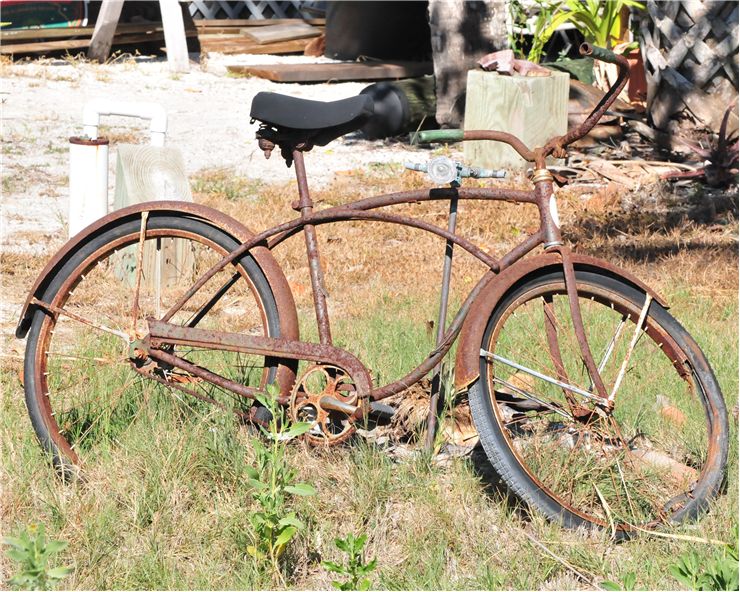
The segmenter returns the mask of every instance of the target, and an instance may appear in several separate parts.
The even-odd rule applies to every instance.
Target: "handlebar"
[[[472,130],[466,131],[453,129],[421,131],[410,135],[412,143],[453,142],[473,140],[489,140],[498,141],[508,144],[522,156],[526,161],[537,161],[538,165],[544,167],[544,159],[551,154],[559,158],[565,155],[564,147],[587,135],[613,103],[626,84],[629,76],[629,62],[622,56],[616,54],[608,49],[584,43],[579,47],[579,53],[583,56],[618,65],[618,76],[616,80],[589,115],[580,125],[563,135],[552,138],[541,148],[531,150],[517,137],[505,132],[480,130]]]
[[[590,132],[614,102],[626,84],[629,77],[629,64],[626,58],[605,48],[594,46],[588,43],[583,43],[579,48],[579,52],[582,56],[589,57],[608,63],[618,65],[618,76],[616,80],[589,115],[579,126],[572,130],[568,131],[565,135],[553,138],[547,142],[543,149],[543,157],[553,154],[557,157],[564,157],[564,147],[578,140]]]

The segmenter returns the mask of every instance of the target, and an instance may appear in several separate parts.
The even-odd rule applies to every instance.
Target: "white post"
[[[70,238],[76,234],[91,223],[107,214],[108,174],[108,153],[109,143],[107,139],[91,139],[76,137],[69,138],[70,146],[69,189],[70,198],[68,231]]]

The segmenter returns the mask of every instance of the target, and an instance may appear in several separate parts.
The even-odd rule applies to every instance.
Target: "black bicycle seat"
[[[282,131],[303,136],[313,144],[323,145],[340,136],[360,128],[374,112],[374,103],[369,95],[360,95],[336,101],[326,102],[302,99],[270,92],[260,92],[253,98],[250,114],[252,118]]]

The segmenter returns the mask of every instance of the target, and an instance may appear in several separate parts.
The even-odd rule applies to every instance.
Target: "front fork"
[[[563,244],[560,228],[560,224],[553,184],[553,175],[545,168],[538,168],[534,173],[532,180],[535,186],[535,193],[540,216],[541,232],[544,239],[544,247],[547,252],[558,252],[562,263],[573,329],[579,346],[581,358],[589,374],[593,387],[598,395],[604,400],[604,406],[609,408],[611,404],[607,391],[595,362],[585,333],[577,289],[575,274],[570,249]],[[557,329],[552,321],[553,315],[549,302],[543,302],[549,353],[560,380],[567,383],[568,381],[562,361],[557,335]],[[564,392],[568,401],[575,405],[575,399],[571,392]]]

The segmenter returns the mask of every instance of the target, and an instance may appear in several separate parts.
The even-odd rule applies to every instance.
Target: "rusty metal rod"
[[[436,347],[440,346],[444,338],[447,315],[454,243],[448,239],[445,245],[445,251],[442,275],[442,281],[436,340]],[[441,388],[442,361],[434,368],[427,421],[426,447],[427,451],[431,451],[433,447],[437,424],[437,416],[439,412],[439,403]],[[457,214],[458,196],[455,190],[455,195],[450,199],[448,223],[448,231],[451,235],[455,234]]]
[[[326,344],[319,344],[275,338],[256,336],[179,326],[149,318],[150,344],[155,349],[164,344],[208,348],[218,350],[233,351],[266,356],[319,362],[332,361],[348,373],[353,380],[359,397],[368,397],[372,384],[369,374],[363,364],[349,352]]]
[[[584,328],[578,296],[574,267],[570,255],[570,250],[561,245],[556,248],[561,257],[573,328],[581,351],[581,357],[599,396],[606,400],[608,396],[599,371],[594,361],[593,357]]]
[[[614,102],[626,84],[629,77],[629,62],[622,56],[584,42],[579,48],[580,54],[584,56],[592,56],[596,59],[618,65],[618,78],[592,111],[580,125],[563,135],[550,139],[542,149],[542,159],[550,154],[562,151],[566,146],[588,134]]]
[[[319,249],[315,226],[307,222],[303,227],[314,305],[320,342],[327,345],[331,345],[332,341],[327,302],[327,297],[320,260]],[[310,218],[313,210],[313,203],[310,197],[307,180],[303,152],[297,148],[292,151],[299,194],[299,206],[301,219],[305,221]]]

